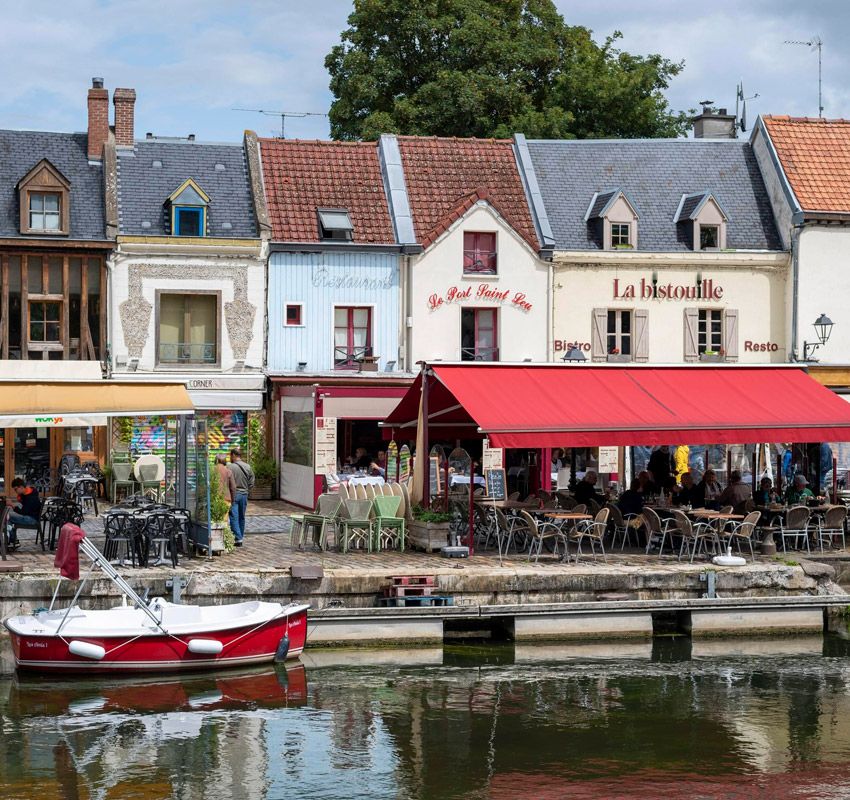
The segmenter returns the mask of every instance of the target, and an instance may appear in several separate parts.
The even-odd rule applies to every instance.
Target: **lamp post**
[[[822,345],[826,344],[830,337],[834,324],[826,315],[822,313],[813,324],[819,341],[810,343],[806,341],[803,342],[803,361],[817,361],[813,357],[814,351]]]

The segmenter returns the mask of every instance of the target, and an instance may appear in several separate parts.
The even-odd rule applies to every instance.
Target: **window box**
[[[718,353],[702,353],[699,358],[701,362],[725,362],[725,355]]]
[[[360,372],[377,372],[379,368],[378,362],[380,357],[372,355],[364,355],[359,360],[359,368]]]
[[[607,362],[622,363],[630,362],[632,359],[630,354],[624,354],[607,354]]]

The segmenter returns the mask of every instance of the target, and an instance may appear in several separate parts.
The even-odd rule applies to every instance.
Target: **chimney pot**
[[[194,135],[193,133],[188,135],[188,140],[191,141],[195,141],[195,133]]]
[[[115,140],[117,146],[133,147],[134,142],[134,108],[136,97],[135,89],[121,88],[116,88],[113,93]]]
[[[92,86],[88,91],[87,102],[88,119],[87,136],[87,157],[92,160],[102,160],[103,148],[108,138],[109,130],[109,119],[108,92],[103,86],[103,79],[93,77]]]
[[[146,138],[147,140],[151,140],[154,139],[154,134],[151,132],[147,132],[146,134]]]

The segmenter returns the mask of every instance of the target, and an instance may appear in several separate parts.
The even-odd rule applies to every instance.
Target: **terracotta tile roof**
[[[832,120],[783,116],[763,116],[763,120],[777,153],[786,176],[803,210],[850,213],[850,120],[838,119]]]
[[[354,229],[353,242],[364,244],[395,244],[395,238],[381,174],[376,143],[362,143],[269,139],[261,138],[260,143],[265,192],[274,240],[284,242],[320,242],[316,208],[344,208],[348,210]]]
[[[535,251],[540,248],[510,140],[496,140],[423,137],[398,137],[409,199],[417,240],[423,247],[427,247],[479,200],[486,200],[523,238]]]

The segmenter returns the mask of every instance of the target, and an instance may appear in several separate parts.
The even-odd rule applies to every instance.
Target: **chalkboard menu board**
[[[428,459],[430,460],[429,477],[430,489],[429,493],[432,498],[438,496],[440,493],[441,480],[440,469],[440,459],[437,455]]]
[[[506,474],[504,469],[490,469],[485,471],[485,477],[487,493],[488,497],[495,500],[504,500],[507,498],[506,487]]]

